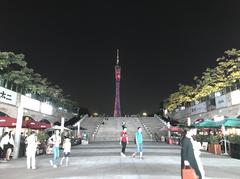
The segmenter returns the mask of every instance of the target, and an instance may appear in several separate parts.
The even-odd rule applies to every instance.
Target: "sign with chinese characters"
[[[0,88],[0,102],[7,103],[7,104],[16,105],[17,99],[17,93],[8,89],[1,87]]]

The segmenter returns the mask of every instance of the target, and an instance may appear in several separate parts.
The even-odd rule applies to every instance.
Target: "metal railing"
[[[145,124],[139,117],[139,120],[147,133],[150,137],[151,141],[153,141],[153,137],[152,132]]]

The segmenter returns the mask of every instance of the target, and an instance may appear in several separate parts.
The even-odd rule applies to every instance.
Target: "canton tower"
[[[121,71],[121,67],[119,65],[119,51],[117,48],[117,61],[115,67],[115,77],[116,89],[115,100],[114,113],[114,117],[120,117],[121,115],[120,100],[120,87]]]

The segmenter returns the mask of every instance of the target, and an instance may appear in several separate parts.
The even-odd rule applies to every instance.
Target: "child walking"
[[[68,166],[69,162],[69,156],[71,152],[71,142],[69,138],[67,136],[64,140],[63,147],[64,148],[63,152],[63,156],[61,160],[61,163],[60,163],[62,166],[64,159],[66,159],[65,166]]]

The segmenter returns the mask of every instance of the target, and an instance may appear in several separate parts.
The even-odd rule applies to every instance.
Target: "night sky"
[[[132,114],[146,112],[150,113],[158,111],[160,102],[176,90],[179,83],[192,85],[194,76],[199,75],[208,67],[214,67],[217,58],[223,55],[224,50],[235,48],[240,49],[240,1],[213,1],[170,1],[166,3],[160,1],[154,4],[149,1],[142,2],[138,1],[66,1],[62,2],[50,0],[46,1],[40,1],[1,1],[0,8],[0,50],[25,54],[30,67],[54,83],[59,85],[66,93],[71,95],[73,99],[78,100],[81,106],[87,107],[92,112],[112,114],[113,112],[115,90],[114,71],[114,66],[116,62],[116,49],[120,48],[120,64],[122,68],[121,91],[121,105],[123,114]]]

